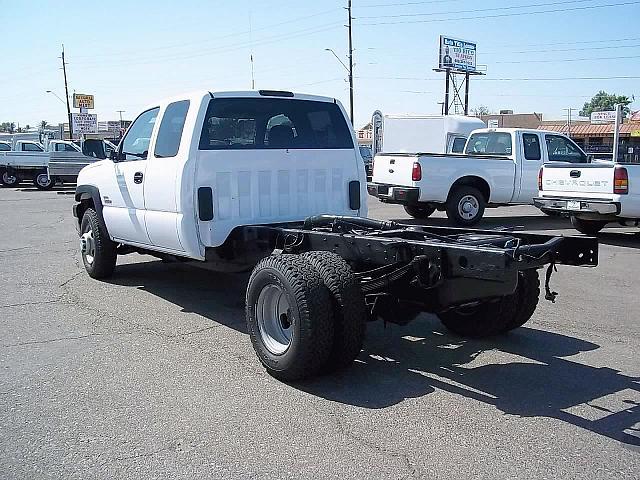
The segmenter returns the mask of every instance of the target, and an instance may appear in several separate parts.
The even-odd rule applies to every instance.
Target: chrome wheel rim
[[[36,178],[36,183],[42,187],[47,187],[50,185],[51,181],[47,174],[39,174]]]
[[[8,185],[12,185],[16,183],[17,183],[17,177],[13,175],[11,175],[6,172],[4,172],[2,177],[3,183],[7,184]]]
[[[472,195],[464,195],[460,200],[458,204],[458,212],[461,218],[466,220],[470,220],[474,218],[478,215],[479,211],[479,203],[477,198]]]
[[[275,355],[281,355],[285,353],[291,345],[293,332],[293,319],[290,306],[284,291],[280,286],[273,284],[269,284],[262,289],[258,297],[256,307],[256,312],[258,328],[262,341],[269,352]]]
[[[80,246],[83,257],[87,264],[92,265],[95,259],[95,243],[92,230],[90,227],[89,230],[82,234],[80,238]]]

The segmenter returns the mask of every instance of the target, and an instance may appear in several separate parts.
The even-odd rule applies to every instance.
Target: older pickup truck
[[[489,231],[416,227],[366,218],[365,168],[358,151],[355,134],[342,106],[335,99],[277,91],[246,92],[197,92],[154,103],[134,120],[111,158],[85,167],[79,174],[74,207],[83,263],[90,277],[103,279],[113,273],[118,256],[136,252],[219,271],[252,271],[246,290],[246,326],[256,354],[269,373],[282,380],[294,380],[345,367],[358,355],[363,344],[366,321],[376,319],[405,324],[423,311],[437,313],[445,326],[463,336],[492,336],[520,327],[534,314],[541,289],[537,269],[554,263],[592,266],[597,264],[597,239]],[[546,297],[554,297],[546,282]]]
[[[559,133],[537,130],[499,128],[474,130],[469,137],[463,154],[403,153],[383,153],[375,156],[372,182],[367,185],[369,193],[384,202],[402,204],[408,214],[416,218],[426,218],[436,210],[444,210],[451,221],[462,226],[472,226],[480,221],[486,208],[516,204],[532,204],[538,192],[537,177],[540,167],[547,162],[588,163],[588,157],[571,139]]]
[[[603,162],[584,165],[547,164],[539,171],[539,196],[533,200],[536,206],[547,211],[554,211],[562,215],[570,217],[573,226],[583,234],[594,235],[609,223],[638,226],[640,222],[640,164],[626,163]]]

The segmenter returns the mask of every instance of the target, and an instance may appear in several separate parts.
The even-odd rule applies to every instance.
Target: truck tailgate
[[[413,186],[412,175],[412,171],[414,162],[418,161],[418,156],[411,154],[380,154],[375,156],[372,182],[377,183],[404,186]]]
[[[552,196],[557,195],[565,197],[586,198],[610,198],[613,194],[614,172],[615,164],[608,163],[574,164],[546,164],[543,169],[542,188],[541,195],[546,196]]]

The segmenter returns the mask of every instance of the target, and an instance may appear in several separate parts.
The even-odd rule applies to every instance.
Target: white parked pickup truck
[[[26,180],[31,180],[36,187],[41,190],[50,190],[57,182],[75,182],[80,169],[96,159],[83,154],[79,146],[70,141],[62,140],[50,140],[46,148],[42,144],[31,141],[17,141],[14,150],[9,152],[0,152],[0,183],[6,187],[13,187]]]
[[[624,225],[638,225],[640,221],[640,164],[603,162],[581,165],[547,164],[539,171],[539,196],[533,200],[536,206],[547,211],[554,211],[571,218],[572,226],[582,233],[593,236],[609,223],[615,222]]]
[[[515,204],[532,204],[538,192],[537,177],[542,164],[551,161],[557,162],[588,163],[588,157],[572,140],[563,135],[548,131],[506,128],[474,130],[467,141],[464,154],[402,153],[383,153],[375,156],[372,182],[368,184],[368,193],[384,202],[402,204],[409,215],[415,218],[426,218],[436,210],[445,210],[449,219],[462,226],[472,226],[482,219],[485,208]]]
[[[479,337],[499,334],[522,326],[535,312],[540,292],[538,269],[551,262],[593,266],[597,264],[597,240],[506,232],[479,232],[408,226],[366,219],[365,172],[354,133],[342,106],[335,99],[277,91],[196,93],[154,103],[134,120],[110,160],[98,161],[80,171],[73,210],[80,237],[81,256],[86,270],[92,278],[105,278],[113,273],[118,256],[136,252],[220,271],[252,270],[245,292],[247,330],[258,358],[272,376],[291,381],[348,366],[361,351],[367,321],[379,318],[404,325],[423,311],[435,312],[447,327],[458,334]],[[547,298],[554,298],[546,281]]]

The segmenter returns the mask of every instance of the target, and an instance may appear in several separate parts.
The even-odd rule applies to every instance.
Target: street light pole
[[[354,96],[353,73],[353,57],[352,34],[352,1],[348,0],[348,27],[349,49],[349,74],[350,96],[350,115],[352,126],[354,125]]]
[[[65,101],[59,96],[54,92],[50,90],[46,90],[46,93],[49,93],[53,95],[64,105],[66,105]]]

